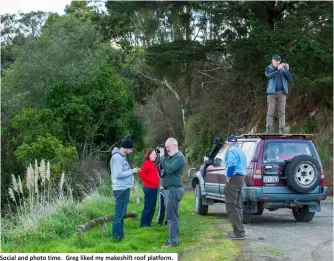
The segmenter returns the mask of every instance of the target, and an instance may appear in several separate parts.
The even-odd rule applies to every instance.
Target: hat
[[[131,139],[127,138],[125,139],[121,142],[121,145],[120,145],[122,148],[131,149],[133,148],[133,143]]]
[[[228,137],[227,137],[226,141],[229,142],[237,142],[237,140],[236,136],[230,136]]]
[[[282,60],[281,59],[280,55],[276,54],[273,54],[272,57],[272,59],[278,60]]]

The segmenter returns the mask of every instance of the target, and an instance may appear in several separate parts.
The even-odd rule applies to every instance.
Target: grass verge
[[[275,256],[279,256],[277,257],[281,256],[284,256],[284,253],[276,250],[274,248],[270,248],[266,247],[268,248],[264,248],[265,251],[274,255]]]
[[[1,252],[24,253],[45,253],[145,253],[156,253],[175,252],[179,254],[179,260],[186,261],[200,261],[204,260],[211,261],[233,260],[240,253],[239,244],[225,238],[226,230],[231,230],[231,226],[227,221],[216,215],[199,216],[194,213],[194,196],[192,192],[187,191],[180,204],[179,210],[180,228],[180,246],[168,249],[162,249],[161,245],[168,239],[168,230],[166,226],[158,227],[154,222],[152,228],[140,228],[140,216],[142,211],[143,203],[136,205],[133,191],[132,190],[128,211],[134,211],[138,212],[138,217],[125,219],[125,239],[121,242],[114,242],[111,237],[111,223],[108,223],[108,231],[104,234],[98,226],[86,232],[82,238],[78,237],[75,232],[76,225],[82,224],[91,219],[101,216],[114,214],[114,202],[113,198],[96,194],[87,198],[79,204],[65,203],[57,208],[47,216],[43,216],[34,227],[20,225],[2,232],[2,247]]]

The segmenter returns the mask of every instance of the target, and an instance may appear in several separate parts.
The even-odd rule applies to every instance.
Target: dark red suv
[[[288,208],[292,209],[293,216],[297,221],[308,222],[312,220],[316,212],[320,212],[320,201],[326,199],[328,192],[327,187],[324,186],[324,178],[323,171],[319,156],[313,142],[308,138],[312,135],[300,134],[283,135],[273,134],[269,135],[261,134],[246,134],[238,137],[239,145],[245,153],[247,158],[247,172],[243,189],[244,219],[244,223],[250,223],[252,215],[262,215],[264,208],[272,211],[282,208]],[[208,205],[219,202],[224,202],[225,174],[225,168],[224,161],[226,150],[219,138],[215,138],[211,151],[205,159],[204,164],[196,170],[194,175],[190,177],[191,171],[196,169],[190,169],[188,175],[196,192],[195,205],[195,209],[196,213],[204,215],[208,213]]]

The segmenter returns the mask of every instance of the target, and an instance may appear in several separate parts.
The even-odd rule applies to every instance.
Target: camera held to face
[[[164,144],[160,144],[160,146],[158,147],[156,147],[155,152],[158,154],[160,154],[160,150],[161,148],[165,149]]]

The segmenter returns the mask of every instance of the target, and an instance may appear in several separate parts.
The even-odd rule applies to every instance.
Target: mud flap
[[[202,204],[205,205],[213,205],[214,204],[214,200],[212,199],[208,199],[204,197],[202,197]]]
[[[314,205],[309,205],[309,212],[320,212],[321,210],[320,202],[316,202],[316,204]]]

